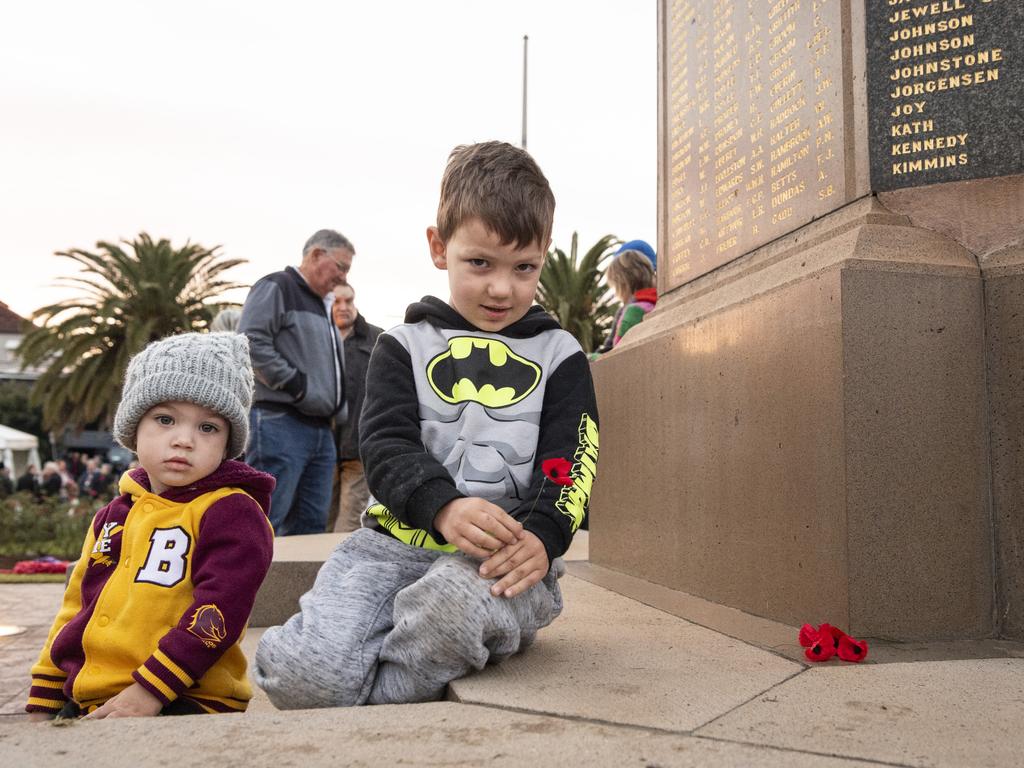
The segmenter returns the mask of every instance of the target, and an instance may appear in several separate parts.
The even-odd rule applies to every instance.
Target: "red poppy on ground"
[[[541,467],[542,471],[546,477],[556,484],[564,486],[569,486],[573,485],[573,480],[569,474],[572,468],[572,464],[564,458],[551,458],[543,461]]]
[[[824,623],[819,626],[818,631],[819,634],[824,641],[826,635],[831,638],[834,648],[838,649],[840,639],[847,636],[843,631],[832,625],[827,623]]]
[[[804,624],[800,629],[798,637],[801,646],[805,647],[811,647],[820,640],[827,643],[831,643],[834,648],[838,648],[839,641],[841,637],[845,636],[845,632],[827,623],[823,623],[817,628],[810,624]]]
[[[801,646],[806,648],[813,646],[817,639],[818,630],[813,625],[805,623],[800,629],[799,634],[799,641]]]
[[[823,633],[819,632],[813,645],[805,649],[805,657],[811,661],[818,662],[828,661],[836,652],[836,648],[832,641],[831,635],[827,633]]]
[[[868,646],[866,641],[858,640],[845,634],[840,640],[838,646],[837,653],[840,659],[850,662],[860,662],[865,658],[868,652]]]
[[[816,628],[810,624],[805,624],[799,629],[798,640],[805,649],[805,655],[810,661],[821,662],[826,661],[834,655],[845,661],[858,662],[864,659],[867,655],[868,647],[866,642],[851,637],[836,627],[827,623],[823,623]]]

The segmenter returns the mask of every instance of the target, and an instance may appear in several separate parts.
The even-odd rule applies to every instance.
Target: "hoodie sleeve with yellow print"
[[[32,672],[32,686],[26,710],[57,713],[70,698],[87,712],[136,682],[165,704],[185,695],[205,711],[243,711],[251,694],[246,675],[246,663],[238,645],[272,555],[272,531],[265,514],[274,479],[239,462],[229,461],[194,486],[158,495],[151,493],[143,470],[121,478],[121,495],[96,515],[48,639]]]

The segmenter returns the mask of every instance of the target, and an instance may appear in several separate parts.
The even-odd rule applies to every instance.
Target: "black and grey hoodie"
[[[341,339],[321,297],[317,296],[295,268],[289,267],[283,271],[270,274],[256,282],[245,301],[238,331],[248,336],[255,377],[254,405],[292,409],[303,415],[326,420],[335,415],[344,403],[343,352]]]
[[[360,450],[372,496],[363,525],[383,529],[408,544],[434,549],[454,549],[433,526],[434,517],[447,502],[460,497],[481,497],[505,509],[543,542],[550,562],[566,551],[587,510],[598,457],[598,415],[589,364],[577,341],[539,307],[534,306],[521,320],[497,333],[480,331],[444,302],[429,296],[408,308],[404,323],[381,335],[370,360],[360,424]],[[563,458],[572,463],[573,486],[563,487],[544,479],[540,464],[548,458]]]

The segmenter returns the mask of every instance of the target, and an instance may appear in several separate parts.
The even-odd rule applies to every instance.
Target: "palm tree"
[[[222,305],[211,301],[224,291],[243,286],[220,278],[223,272],[246,261],[242,259],[222,259],[217,252],[220,246],[209,249],[188,242],[176,250],[167,239],[155,241],[143,231],[134,241],[121,241],[132,251],[102,240],[96,244],[97,254],[79,249],[56,253],[80,264],[82,275],[64,279],[64,285],[85,291],[83,295],[40,308],[33,313],[31,325],[18,349],[23,367],[38,366],[46,369],[33,387],[32,402],[43,406],[43,424],[47,429],[80,428],[94,421],[110,423],[128,360],[150,342],[176,333],[205,330]]]
[[[605,235],[587,251],[580,261],[577,256],[578,234],[573,232],[569,257],[558,247],[549,252],[540,276],[536,302],[557,319],[562,326],[578,340],[585,352],[590,353],[599,346],[607,334],[618,306],[612,292],[602,280],[602,267],[620,241],[614,235]]]

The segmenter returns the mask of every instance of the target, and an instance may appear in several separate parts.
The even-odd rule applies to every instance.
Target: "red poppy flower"
[[[826,642],[831,642],[834,648],[837,648],[841,637],[845,636],[845,632],[827,623],[823,623],[817,628],[810,624],[805,623],[800,629],[798,637],[801,646],[805,647],[809,647],[813,645],[818,641],[819,637]]]
[[[829,660],[836,652],[836,648],[832,641],[831,636],[827,633],[819,633],[816,640],[810,647],[806,648],[805,653],[806,658],[815,662],[823,662]]]
[[[572,464],[564,458],[551,458],[543,461],[541,467],[542,471],[546,477],[556,484],[564,486],[573,486],[573,480],[569,474],[572,468]]]
[[[818,631],[813,625],[805,623],[800,629],[798,637],[800,645],[805,648],[810,647],[816,643]]]
[[[866,641],[858,640],[845,634],[839,641],[837,653],[840,659],[849,662],[860,662],[865,658],[868,652],[868,646]]]
[[[841,638],[848,636],[841,630],[834,626],[827,623],[822,623],[818,629],[818,633],[824,641],[827,637],[831,638],[834,648],[838,649]]]

